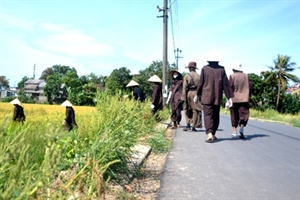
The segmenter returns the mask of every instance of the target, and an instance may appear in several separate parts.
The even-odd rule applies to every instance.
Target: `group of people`
[[[171,87],[166,104],[171,103],[171,117],[173,124],[170,128],[176,128],[180,127],[181,115],[181,111],[184,110],[187,126],[182,130],[187,131],[197,131],[197,128],[202,128],[202,112],[203,110],[204,121],[207,137],[206,142],[210,143],[217,139],[216,132],[218,130],[220,117],[220,108],[223,97],[223,92],[228,100],[227,104],[230,110],[231,124],[233,129],[232,136],[237,137],[237,129],[239,126],[239,136],[241,139],[245,139],[244,132],[244,128],[247,124],[250,114],[249,110],[250,106],[249,101],[252,87],[252,83],[247,74],[243,73],[242,64],[239,62],[235,62],[232,66],[233,74],[230,75],[229,80],[223,66],[219,65],[220,57],[217,51],[211,51],[207,56],[207,60],[208,64],[202,67],[200,74],[196,73],[197,67],[196,62],[191,62],[185,67],[189,69],[189,73],[182,78],[182,75],[176,70],[169,71],[172,78],[171,83]]]
[[[75,112],[73,108],[73,106],[70,101],[66,100],[60,105],[66,107],[66,116],[62,123],[62,125],[66,127],[66,130],[70,131],[74,128],[72,127],[78,127],[75,118]],[[21,102],[18,98],[17,98],[10,102],[10,103],[14,105],[14,108],[13,121],[19,122],[23,122],[22,123],[26,120],[26,117],[24,113],[24,109]]]

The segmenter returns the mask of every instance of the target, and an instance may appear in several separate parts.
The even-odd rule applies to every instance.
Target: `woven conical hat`
[[[61,106],[70,107],[72,107],[72,103],[71,105],[70,101],[67,100],[61,104]]]
[[[21,103],[17,97],[16,99],[15,99],[9,103],[16,105],[15,104],[22,106],[21,105]]]
[[[132,80],[125,86],[127,87],[138,86],[139,84],[133,80]]]
[[[162,80],[156,75],[153,76],[148,79],[149,82],[162,82]]]

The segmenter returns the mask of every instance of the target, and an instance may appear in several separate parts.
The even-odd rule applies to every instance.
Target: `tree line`
[[[75,68],[63,65],[55,65],[44,70],[39,79],[46,79],[46,85],[44,89],[44,93],[50,104],[56,103],[60,103],[67,98],[75,105],[88,105],[92,106],[96,104],[95,100],[97,92],[104,90],[111,95],[118,93],[127,94],[131,92],[126,86],[132,79],[138,82],[145,93],[147,97],[151,97],[152,85],[147,79],[155,74],[161,76],[163,65],[163,61],[153,61],[150,66],[143,70],[140,70],[138,74],[131,74],[131,71],[125,67],[113,70],[109,76],[97,75],[93,73],[86,75],[79,76]],[[300,94],[287,94],[286,90],[289,86],[288,82],[291,81],[295,83],[300,82],[299,77],[292,73],[296,68],[296,63],[291,61],[291,56],[279,55],[273,61],[273,66],[269,66],[269,70],[262,72],[258,75],[250,72],[249,76],[253,84],[253,89],[251,97],[251,103],[253,108],[262,110],[269,109],[274,109],[282,113],[286,113],[297,114],[300,110]],[[18,84],[20,90],[18,96],[25,102],[32,102],[32,99],[24,94],[23,88],[26,81],[31,79],[25,75]],[[9,88],[9,81],[4,76],[0,76],[0,88]],[[169,64],[168,70],[175,69],[175,64]],[[8,101],[9,99],[2,99],[2,101]]]

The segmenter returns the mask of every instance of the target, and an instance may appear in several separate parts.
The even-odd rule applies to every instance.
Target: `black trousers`
[[[206,134],[211,133],[212,133],[214,136],[219,126],[220,116],[220,105],[203,104],[204,122],[205,127],[206,131]]]
[[[249,119],[250,113],[249,109],[250,107],[249,103],[233,103],[232,107],[230,107],[230,111],[231,121],[232,127],[237,127],[241,125],[244,125],[244,127],[246,126]]]

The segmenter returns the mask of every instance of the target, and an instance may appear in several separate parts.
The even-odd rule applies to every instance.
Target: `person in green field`
[[[17,98],[13,100],[14,101],[9,102],[15,106],[14,108],[13,121],[24,122],[26,118],[25,113],[24,115],[24,110],[19,99]]]
[[[155,115],[158,111],[163,109],[163,103],[162,86],[162,81],[156,74],[148,79],[148,81],[153,83],[152,95],[151,102],[151,106],[153,114]]]
[[[75,120],[75,112],[70,101],[67,100],[61,104],[61,106],[65,106],[66,108],[66,117],[63,122],[62,125],[65,125],[67,130],[70,131],[72,130],[74,126],[77,127],[78,127],[78,126]]]
[[[133,96],[134,100],[142,102],[146,101],[145,100],[145,95],[143,91],[139,86],[139,85],[136,81],[132,80],[125,86],[131,88],[133,93]]]

